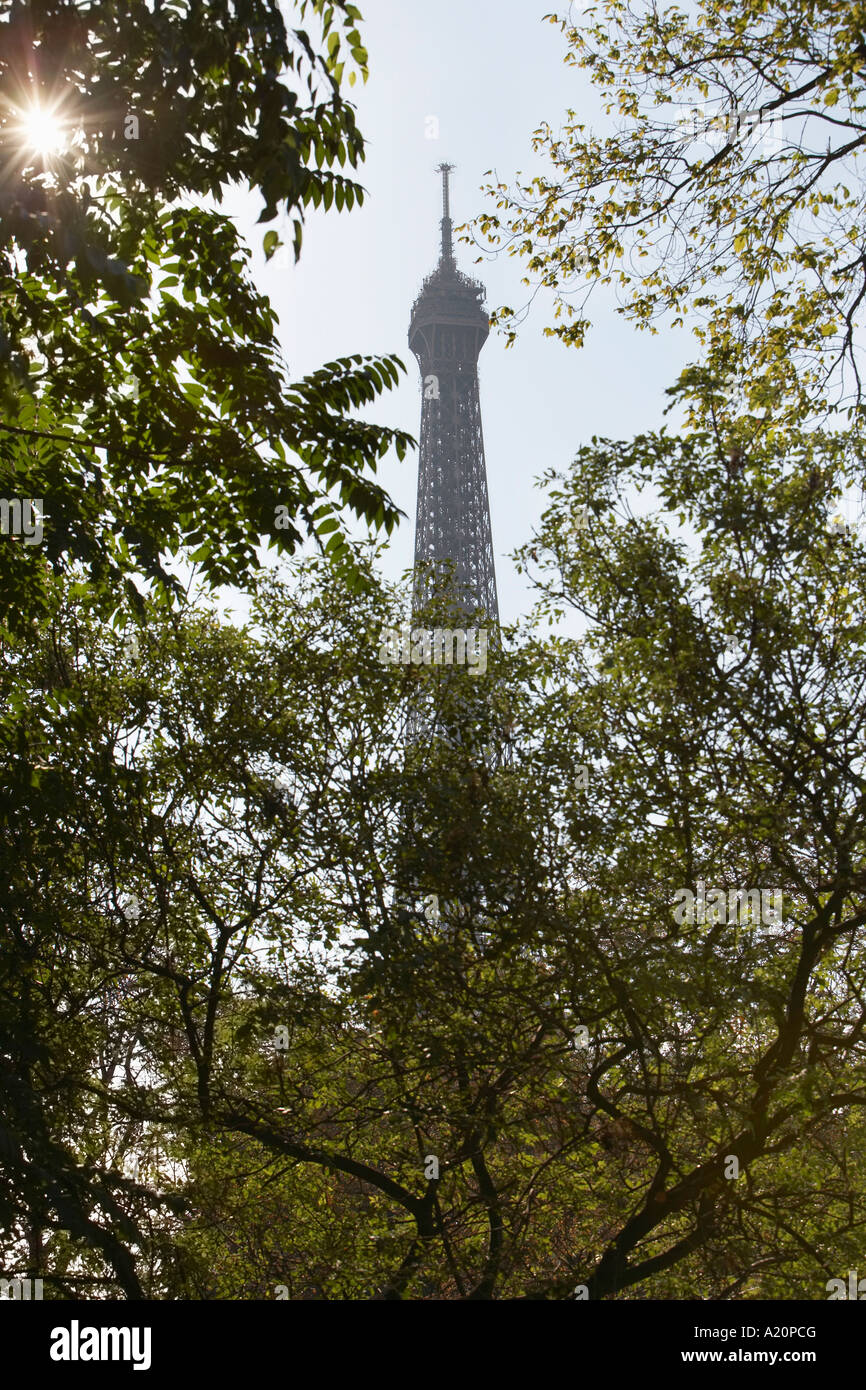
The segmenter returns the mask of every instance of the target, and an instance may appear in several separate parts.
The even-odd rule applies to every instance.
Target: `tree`
[[[262,196],[261,222],[273,221],[281,207],[293,215],[297,257],[305,207],[350,208],[364,197],[360,184],[334,167],[358,169],[364,143],[339,84],[367,71],[356,7],[341,0],[301,0],[297,17],[315,16],[321,27],[321,52],[303,28],[288,30],[276,0],[171,4],[27,4],[10,2],[0,9],[0,396],[0,491],[6,499],[38,500],[45,515],[42,545],[7,536],[0,548],[0,624],[17,632],[47,604],[48,575],[82,566],[90,583],[114,589],[122,577],[134,603],[134,573],[159,596],[178,591],[163,558],[184,549],[211,583],[242,582],[254,567],[261,538],[289,553],[308,534],[337,557],[349,558],[341,523],[345,509],[389,531],[399,515],[371,474],[392,443],[402,457],[409,436],[353,418],[352,413],[398,381],[399,358],[352,355],[292,382],[281,360],[274,313],[248,277],[249,254],[218,206],[228,185],[242,182]],[[65,133],[61,152],[33,148],[34,128],[53,123]],[[271,256],[280,238],[270,229],[263,244]]]
[[[672,1287],[712,1296],[824,1297],[823,1272],[860,1242],[856,1203],[836,1205],[862,1144],[863,1080],[861,1048],[864,908],[863,545],[856,533],[828,525],[825,490],[845,442],[833,432],[762,439],[736,475],[719,458],[713,429],[679,439],[653,434],[628,443],[593,439],[565,478],[549,478],[552,501],[539,537],[524,555],[543,588],[542,613],[574,606],[592,621],[574,676],[573,727],[598,769],[595,802],[601,856],[584,879],[602,903],[619,890],[616,921],[605,925],[596,946],[624,1023],[621,1053],[607,1060],[595,1101],[622,1131],[622,1150],[646,1158],[642,1184],[631,1182],[622,1223],[587,1280],[590,1297],[681,1267],[691,1278]],[[756,927],[731,911],[731,891],[772,884],[784,894],[782,918]],[[673,927],[669,905],[676,890],[699,890],[698,880],[723,890],[727,906]],[[653,484],[658,508],[635,516],[631,499]],[[577,508],[588,508],[589,528],[574,531]],[[671,535],[671,512],[689,531]]]
[[[373,558],[355,553],[356,592],[324,561],[255,581],[251,624],[234,630],[210,612],[145,604],[121,614],[138,639],[125,645],[104,621],[105,596],[45,575],[46,622],[27,626],[0,670],[0,816],[5,874],[0,961],[0,1192],[8,1263],[26,1258],[54,1294],[88,1287],[151,1297],[432,1298],[826,1297],[829,1281],[866,1258],[863,1227],[866,730],[866,548],[856,531],[829,524],[828,503],[841,475],[855,467],[858,430],[814,429],[801,414],[813,385],[800,364],[790,379],[768,349],[768,373],[786,396],[754,432],[737,374],[765,339],[728,346],[719,327],[708,361],[680,383],[695,399],[690,433],[591,442],[562,477],[548,476],[549,506],[522,558],[540,591],[537,625],[492,654],[484,674],[378,662],[382,628],[399,626],[406,599],[377,583]],[[570,605],[591,623],[583,642],[538,635]],[[421,705],[449,737],[406,738]],[[508,737],[514,756],[492,759],[488,748]],[[779,343],[797,349],[793,312]]]
[[[700,0],[690,9],[608,0],[586,11],[579,24],[549,16],[567,35],[566,62],[587,73],[603,94],[606,112],[621,118],[606,133],[589,132],[572,109],[559,129],[544,123],[533,134],[533,148],[546,156],[551,170],[510,188],[504,180],[486,186],[498,210],[483,213],[474,225],[484,241],[523,259],[530,280],[555,292],[555,323],[544,331],[580,347],[591,325],[583,309],[592,284],[616,284],[623,295],[621,312],[650,332],[663,314],[675,325],[690,317],[703,350],[700,365],[685,371],[678,385],[698,427],[710,408],[726,426],[734,416],[752,417],[751,431],[798,425],[845,406],[860,427],[864,406],[856,327],[866,291],[866,252],[862,158],[866,142],[866,9],[861,2],[812,4],[809,0]],[[515,312],[506,306],[496,316],[506,324]]]
[[[714,1297],[824,1298],[826,1282],[863,1259],[863,728],[863,543],[828,530],[820,492],[788,469],[798,450],[820,472],[837,447],[833,434],[769,445],[734,479],[717,463],[711,439],[595,442],[551,488],[550,507],[525,563],[539,566],[543,611],[577,603],[595,624],[586,643],[531,636],[461,685],[434,667],[380,664],[381,627],[398,626],[402,601],[373,580],[352,596],[325,563],[259,581],[250,627],[239,632],[202,613],[147,610],[136,653],[56,586],[53,618],[4,669],[4,781],[18,797],[3,810],[13,893],[4,912],[3,1057],[18,1057],[31,1039],[26,1083],[3,1110],[21,1133],[26,1106],[39,1106],[46,1135],[36,1162],[27,1151],[1,1190],[15,1196],[17,1250],[36,1227],[47,1292],[101,1279],[128,1291],[129,1270],[149,1297],[431,1298]],[[782,919],[677,922],[677,900],[710,889],[783,891]],[[694,555],[654,517],[630,517],[623,501],[650,476],[699,538]],[[405,727],[423,691],[460,739],[405,744]],[[44,1176],[73,1173],[96,1231],[80,1225]],[[494,766],[482,752],[501,732],[506,703],[515,756]],[[596,502],[587,531],[572,524],[587,497]],[[107,1190],[129,1225],[97,1200]],[[29,1007],[15,1013],[23,978]]]

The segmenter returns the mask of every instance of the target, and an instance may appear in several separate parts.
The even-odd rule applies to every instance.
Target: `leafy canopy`
[[[304,28],[288,29],[275,0],[167,4],[22,4],[6,2],[0,17],[0,496],[41,499],[46,515],[43,546],[26,546],[6,538],[0,549],[0,623],[18,628],[46,602],[47,573],[82,561],[91,583],[102,586],[135,572],[162,595],[173,588],[162,558],[183,548],[210,583],[242,583],[253,567],[261,538],[289,552],[308,534],[339,556],[347,556],[341,518],[346,508],[373,525],[391,528],[399,515],[372,475],[392,443],[402,457],[410,437],[353,417],[399,379],[400,359],[353,354],[292,382],[281,359],[273,310],[249,278],[249,254],[218,206],[228,187],[241,182],[260,195],[264,223],[283,209],[294,218],[296,257],[300,251],[304,210],[312,204],[350,208],[364,196],[353,174],[364,157],[364,142],[339,86],[344,74],[368,71],[353,4],[303,0],[296,15],[319,20],[319,48]],[[33,147],[34,113],[57,120],[65,132],[61,150],[47,153]],[[272,255],[279,237],[269,231],[264,250]]]
[[[526,264],[526,283],[551,288],[555,297],[554,322],[545,331],[580,347],[591,325],[584,308],[592,284],[614,284],[621,297],[620,312],[653,333],[662,314],[675,324],[691,321],[702,348],[702,366],[685,373],[681,385],[698,423],[708,403],[724,416],[739,410],[793,425],[845,406],[861,422],[864,404],[858,359],[858,319],[866,292],[866,209],[861,168],[866,141],[866,8],[860,0],[698,0],[690,6],[658,6],[650,0],[606,0],[584,11],[579,22],[548,16],[566,34],[566,62],[586,74],[601,91],[610,128],[596,133],[569,110],[562,125],[542,124],[533,135],[533,149],[545,155],[549,170],[529,180],[487,185],[496,207],[477,218],[475,228],[491,247],[506,247]],[[515,335],[514,310],[504,306],[495,317]]]
[[[38,1229],[46,1291],[184,1297],[453,1298],[610,1296],[824,1298],[826,1279],[863,1259],[865,810],[864,544],[827,530],[822,495],[788,460],[832,471],[836,438],[793,438],[752,458],[749,478],[730,479],[709,440],[658,437],[623,446],[596,440],[550,488],[550,505],[525,559],[542,588],[542,608],[580,605],[594,625],[584,644],[526,632],[510,653],[491,648],[487,675],[378,662],[382,627],[399,626],[402,598],[369,581],[353,596],[325,562],[257,582],[251,625],[242,632],[201,611],[146,609],[133,650],[86,604],[54,587],[51,627],[31,634],[3,668],[3,900],[0,1005],[4,1141],[0,1186],[8,1267],[22,1267],[28,1232]],[[676,924],[675,895],[701,878],[710,887],[782,890],[783,920]],[[662,512],[632,515],[627,498],[650,476],[698,537],[693,553],[669,535]],[[406,741],[407,721],[423,692],[458,739]],[[573,521],[588,492],[600,502],[585,530]],[[513,758],[493,764],[483,749],[511,739]]]

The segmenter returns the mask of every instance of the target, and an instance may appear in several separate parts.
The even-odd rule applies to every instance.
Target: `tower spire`
[[[437,171],[442,174],[442,190],[443,216],[441,220],[441,246],[440,261],[450,264],[454,262],[452,235],[452,223],[450,215],[450,192],[449,177],[455,166],[444,162],[437,167]]]
[[[467,612],[481,610],[492,625],[499,621],[477,369],[478,358],[489,332],[489,320],[483,304],[484,286],[458,271],[453,254],[449,177],[454,165],[444,163],[437,166],[443,181],[442,253],[437,267],[425,280],[411,312],[409,345],[420,366],[423,390],[416,523],[414,609],[422,608],[431,594],[432,571],[445,573],[453,567],[460,603]]]

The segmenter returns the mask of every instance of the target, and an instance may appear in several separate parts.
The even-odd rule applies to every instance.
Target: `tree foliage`
[[[562,475],[549,474],[541,527],[519,557],[540,594],[533,622],[490,647],[487,671],[379,662],[382,629],[399,627],[408,597],[377,580],[375,553],[353,551],[354,588],[327,555],[250,581],[252,616],[243,628],[223,621],[207,603],[174,608],[128,595],[111,624],[117,594],[49,569],[41,574],[43,621],[24,623],[0,664],[0,1089],[0,1221],[4,1267],[42,1276],[48,1296],[338,1299],[825,1298],[829,1281],[864,1260],[866,768],[866,546],[857,530],[830,523],[838,483],[858,467],[858,430],[817,429],[780,411],[756,432],[737,379],[693,371],[679,386],[695,392],[691,431],[590,442]],[[547,624],[572,608],[589,622],[583,640],[549,635]],[[739,898],[762,890],[783,902],[776,916],[743,913]],[[678,917],[677,902],[704,886],[713,911]]]
[[[590,130],[572,109],[556,127],[544,122],[533,135],[533,148],[544,155],[550,170],[528,180],[486,186],[497,207],[475,221],[483,241],[523,259],[529,283],[554,290],[555,320],[546,331],[567,343],[581,346],[591,325],[584,308],[595,283],[616,285],[624,315],[652,332],[662,315],[673,325],[690,321],[702,346],[701,368],[685,373],[681,383],[699,424],[710,404],[721,414],[743,411],[755,417],[755,428],[802,424],[844,405],[861,422],[863,407],[858,331],[866,284],[866,250],[862,161],[866,139],[866,9],[859,1],[697,0],[693,6],[659,6],[652,0],[605,0],[583,12],[580,22],[550,16],[567,37],[566,62],[586,74],[600,90],[610,125],[607,131]],[[515,311],[505,306],[496,317],[507,325]]]
[[[351,208],[364,194],[353,175],[364,156],[363,140],[339,82],[367,68],[353,4],[303,0],[296,13],[319,21],[319,48],[304,28],[288,29],[275,0],[166,4],[9,3],[0,8],[0,494],[41,500],[46,515],[43,546],[0,545],[0,622],[17,632],[46,602],[48,575],[83,563],[90,582],[104,587],[135,572],[159,595],[173,589],[164,555],[184,551],[212,583],[244,582],[262,539],[289,552],[308,534],[345,558],[344,510],[390,530],[399,515],[373,476],[377,462],[393,443],[402,457],[409,436],[356,419],[353,413],[398,381],[400,359],[353,354],[292,382],[282,361],[273,310],[248,275],[249,253],[218,205],[229,186],[243,184],[262,198],[261,222],[273,221],[281,208],[294,217],[296,257],[306,207]],[[34,110],[65,126],[66,145],[54,154],[34,152],[31,139]],[[268,231],[264,250],[271,255],[279,237]]]
[[[595,624],[584,644],[529,634],[513,653],[494,652],[486,676],[378,663],[381,627],[399,624],[400,601],[373,582],[352,596],[325,565],[260,584],[250,627],[240,632],[203,613],[147,613],[136,654],[57,592],[51,626],[6,666],[3,813],[11,894],[4,912],[3,1051],[17,1080],[4,1112],[10,1259],[38,1231],[39,1269],[55,1294],[84,1286],[177,1297],[398,1298],[589,1297],[825,1297],[825,1282],[862,1258],[864,810],[863,544],[828,531],[818,489],[804,488],[770,447],[754,464],[750,482],[713,475],[713,454],[660,437],[626,448],[597,441],[556,484],[534,549],[543,607],[579,604]],[[783,921],[676,925],[676,892],[703,878],[709,887],[782,889]],[[630,516],[623,499],[650,472],[701,539],[691,554],[652,516]],[[425,690],[457,740],[404,743],[407,720]],[[573,526],[575,507],[589,493],[603,501],[586,532]],[[491,763],[483,749],[510,737],[513,757]],[[799,440],[817,467],[833,440]],[[707,485],[685,498],[680,480],[701,470]]]

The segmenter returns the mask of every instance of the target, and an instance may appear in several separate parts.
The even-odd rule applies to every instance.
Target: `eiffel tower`
[[[441,245],[438,264],[423,282],[410,314],[409,345],[419,365],[422,394],[412,610],[414,620],[434,612],[448,630],[474,628],[498,644],[499,617],[477,368],[479,355],[489,334],[489,319],[484,307],[485,286],[458,270],[454,256],[450,202],[450,176],[454,166],[443,162],[438,168],[442,181]],[[407,743],[422,751],[436,739],[458,751],[465,740],[456,722],[429,717],[429,709],[418,707],[409,712]],[[439,924],[439,893],[417,891],[413,867],[405,871],[402,893],[411,917],[417,917],[421,900],[428,924]],[[471,707],[472,694],[466,671],[452,670],[445,678],[458,698],[450,703],[452,711]],[[407,806],[402,835],[410,865],[418,863],[419,839],[414,811]],[[511,760],[499,739],[486,745],[479,755],[491,769]],[[464,912],[456,895],[448,892],[449,935]],[[435,781],[421,793],[439,795]]]
[[[423,392],[416,516],[414,610],[418,610],[447,576],[455,585],[455,603],[466,613],[481,611],[492,627],[498,626],[498,608],[477,370],[478,356],[489,334],[489,320],[483,306],[484,286],[457,269],[453,250],[449,179],[454,166],[444,163],[437,167],[442,179],[441,249],[437,267],[424,281],[412,309],[408,343],[419,364]]]

